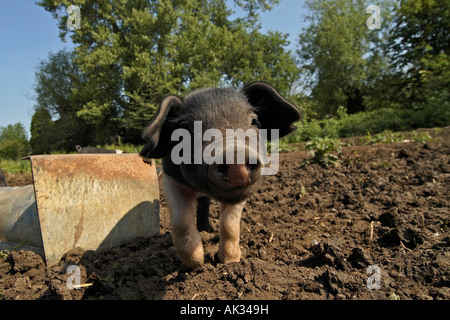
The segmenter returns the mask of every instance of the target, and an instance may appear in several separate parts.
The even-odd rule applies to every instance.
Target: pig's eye
[[[251,125],[254,126],[258,127],[259,129],[261,126],[261,125],[257,118],[256,117],[252,117],[251,120]]]

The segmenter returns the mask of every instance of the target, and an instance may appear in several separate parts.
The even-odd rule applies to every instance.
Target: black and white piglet
[[[170,210],[172,233],[175,246],[181,260],[188,268],[198,268],[204,264],[204,253],[199,231],[211,229],[208,218],[210,198],[220,201],[221,207],[219,224],[220,240],[218,257],[222,263],[236,262],[240,260],[240,218],[247,198],[257,190],[265,163],[262,158],[260,148],[251,143],[251,133],[259,133],[265,130],[265,137],[269,140],[283,137],[295,130],[294,122],[300,120],[300,113],[296,107],[285,99],[270,84],[255,82],[241,89],[209,88],[198,90],[182,98],[172,95],[164,97],[154,118],[144,132],[143,137],[147,143],[139,155],[145,158],[162,158],[163,173],[162,180],[163,191]],[[236,133],[239,129],[249,135],[240,140],[237,135],[230,138],[230,133]]]

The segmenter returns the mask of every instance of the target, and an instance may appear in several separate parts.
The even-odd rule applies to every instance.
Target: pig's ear
[[[161,158],[168,154],[174,145],[175,142],[170,141],[172,133],[176,128],[176,118],[183,104],[183,103],[179,97],[171,95],[166,97],[162,100],[153,120],[145,130],[143,134],[143,138],[147,143],[140,153],[141,156],[145,158]]]
[[[296,127],[293,123],[301,119],[301,113],[295,106],[284,98],[269,84],[261,82],[255,82],[243,88],[244,93],[247,95],[249,103],[255,108],[255,112],[258,116],[259,121],[262,129],[268,129],[268,140],[271,139],[270,129],[278,129],[280,138],[296,130]]]

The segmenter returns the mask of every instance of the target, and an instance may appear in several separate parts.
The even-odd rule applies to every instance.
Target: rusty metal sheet
[[[33,185],[29,185],[22,187],[0,187],[0,250],[7,249],[14,247],[18,247],[36,252],[42,255],[43,251],[42,241],[36,205],[34,189]]]
[[[147,164],[136,154],[75,154],[73,155],[45,155],[28,157],[31,161],[36,201],[45,259],[48,265],[57,264],[64,253],[75,247],[80,247],[86,250],[95,250],[123,244],[139,236],[152,236],[159,233],[159,191],[155,163]]]

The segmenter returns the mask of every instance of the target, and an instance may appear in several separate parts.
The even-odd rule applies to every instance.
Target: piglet
[[[208,215],[211,197],[220,203],[220,213],[219,224],[220,242],[217,255],[221,263],[240,262],[240,219],[246,201],[258,188],[267,165],[267,156],[265,148],[265,140],[274,140],[282,137],[295,130],[294,122],[300,120],[301,115],[297,108],[280,95],[271,85],[261,82],[255,82],[240,90],[228,88],[208,88],[195,91],[183,98],[172,95],[163,98],[153,120],[145,130],[143,135],[146,145],[139,154],[144,158],[162,158],[162,187],[169,208],[173,239],[178,255],[185,266],[193,269],[200,268],[204,263],[204,252],[199,231],[211,231]]]

